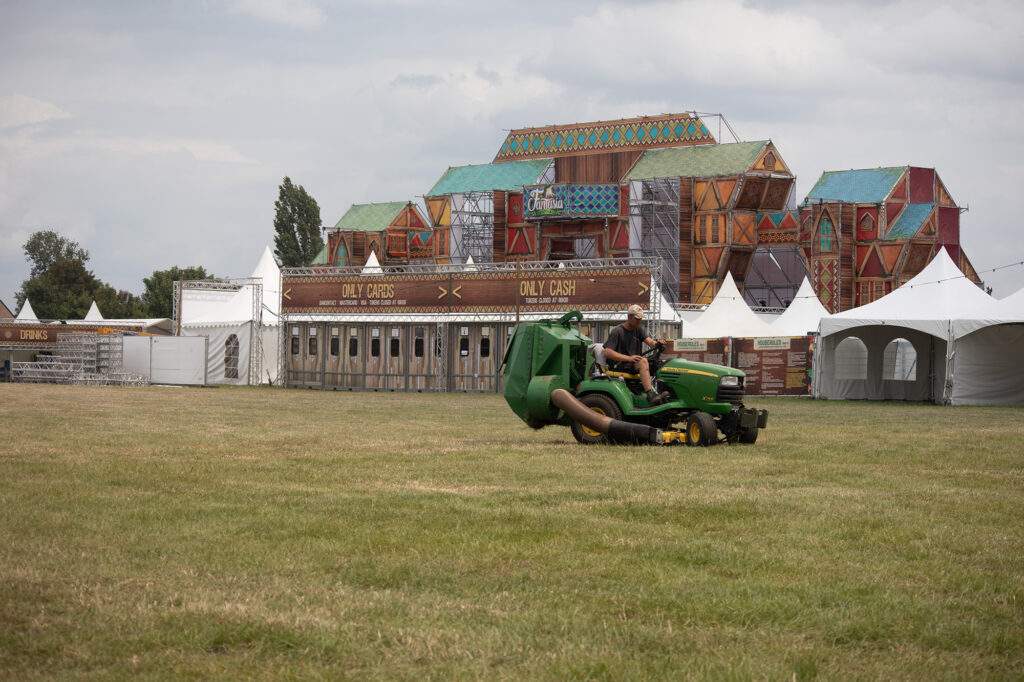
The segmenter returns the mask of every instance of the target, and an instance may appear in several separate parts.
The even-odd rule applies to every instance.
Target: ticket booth
[[[289,385],[298,386],[321,386],[322,361],[322,337],[320,325],[310,323],[293,323],[288,326],[288,337],[285,351],[287,355],[288,381]]]
[[[452,338],[450,345],[451,357],[450,368],[452,389],[456,391],[473,391],[494,392],[498,390],[498,378],[497,371],[501,361],[505,340],[501,334],[505,326],[491,323],[475,323],[471,324],[453,323],[450,327]]]
[[[362,388],[364,375],[363,360],[364,346],[362,325],[354,324],[335,324],[327,323],[326,328],[327,349],[325,361],[324,387],[337,390],[350,390]]]

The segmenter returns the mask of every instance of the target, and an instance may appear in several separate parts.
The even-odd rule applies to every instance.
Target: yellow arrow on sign
[[[448,290],[444,287],[439,285],[437,287],[441,293],[437,296],[437,300],[443,298],[448,294]]]
[[[643,294],[648,292],[650,287],[649,286],[649,285],[643,282],[638,282],[640,289],[638,292],[638,295],[643,295]]]
[[[291,300],[291,298],[290,294],[292,290],[289,288],[284,291],[282,295],[286,300]]]

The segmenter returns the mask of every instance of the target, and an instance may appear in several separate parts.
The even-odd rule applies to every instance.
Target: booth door
[[[436,332],[436,325],[414,323],[407,326],[408,348],[408,389],[412,391],[422,391],[433,390],[437,388],[437,379],[434,375],[436,367],[435,356]]]
[[[386,369],[385,359],[386,347],[386,326],[372,323],[365,327],[365,339],[366,345],[364,361],[365,371],[365,388],[375,390],[383,388],[385,383],[383,375]]]
[[[341,386],[344,347],[343,346],[343,326],[329,323],[326,326],[326,334],[324,366],[325,370],[324,377],[324,388],[336,389]]]
[[[341,327],[341,337],[342,341],[340,385],[346,388],[353,389],[365,388],[364,374],[365,370],[364,365],[367,353],[365,327],[357,324],[348,324]]]
[[[455,324],[453,328],[454,342],[451,346],[452,386],[455,391],[497,391],[496,367],[500,362],[500,356],[496,357],[495,333],[498,328],[493,324]]]
[[[381,387],[390,390],[404,390],[406,386],[406,354],[408,345],[404,325],[384,325],[386,343],[382,349],[384,374]]]

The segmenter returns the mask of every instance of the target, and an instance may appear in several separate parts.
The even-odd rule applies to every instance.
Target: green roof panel
[[[629,180],[682,177],[702,177],[730,175],[746,172],[769,141],[746,142],[654,149],[645,151],[624,179]]]
[[[337,223],[335,229],[358,231],[382,231],[393,221],[400,211],[406,207],[407,201],[398,202],[389,202],[362,204],[353,204]]]
[[[451,167],[446,171],[426,195],[435,196],[476,191],[483,192],[497,190],[514,190],[535,183],[552,161],[548,158],[525,160]]]
[[[841,171],[827,171],[823,173],[807,195],[805,202],[822,201],[840,201],[852,203],[880,203],[889,195],[896,183],[906,170],[906,167],[881,167],[870,169],[857,169]]]

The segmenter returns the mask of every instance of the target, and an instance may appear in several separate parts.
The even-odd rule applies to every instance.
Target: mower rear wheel
[[[710,446],[717,442],[717,427],[713,418],[708,413],[699,411],[691,414],[688,418],[686,424],[686,444],[690,446]]]
[[[755,425],[755,427],[740,430],[739,438],[739,442],[745,444],[753,444],[757,441],[759,429]]]
[[[622,413],[616,402],[609,397],[601,394],[589,394],[579,398],[581,402],[593,411],[616,420],[622,420]],[[580,444],[606,444],[611,442],[607,435],[574,421],[570,427],[574,437]]]

